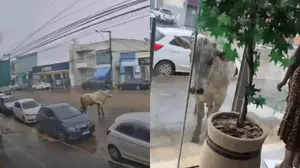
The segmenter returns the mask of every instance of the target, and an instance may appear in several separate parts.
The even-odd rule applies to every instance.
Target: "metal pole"
[[[195,29],[195,34],[194,32],[195,39],[194,39],[192,56],[191,60],[191,64],[189,76],[188,89],[188,95],[187,95],[185,108],[183,124],[181,133],[180,142],[180,147],[178,157],[177,168],[180,168],[181,159],[183,143],[184,136],[186,124],[186,120],[187,116],[188,106],[190,95],[190,90],[191,82],[193,74],[194,62],[194,58],[195,50],[197,46],[198,27],[198,23],[197,22]],[[201,15],[201,6],[202,0],[200,0],[199,3],[197,11],[197,17],[200,17]]]
[[[151,26],[150,41],[150,83],[152,83],[153,66],[154,50],[156,30],[156,18],[151,18]]]
[[[113,76],[112,78],[113,74],[113,71],[112,73],[113,69],[113,63],[112,48],[112,44],[111,31],[107,31],[109,34],[109,46],[110,60],[110,74],[111,72],[110,77],[110,88],[112,88],[113,84]]]
[[[237,112],[241,112],[244,107],[244,99],[246,86],[248,82],[248,75],[249,75],[248,71],[249,71],[247,63],[247,48],[245,47],[242,59],[240,72],[238,76],[238,79],[236,87],[235,94],[233,102],[231,111]]]

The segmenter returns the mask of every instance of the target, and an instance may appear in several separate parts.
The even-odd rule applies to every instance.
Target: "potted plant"
[[[244,108],[239,112],[219,112],[211,115],[207,120],[208,127],[206,140],[201,150],[200,168],[260,168],[260,155],[263,143],[268,134],[259,122],[247,116],[247,105],[252,103],[262,107],[266,103],[266,99],[259,94],[260,90],[253,83],[253,78],[258,70],[260,63],[260,51],[255,49],[255,45],[259,43],[271,45],[272,49],[269,55],[270,61],[276,64],[280,63],[281,67],[286,68],[292,61],[287,55],[290,45],[285,39],[286,37],[295,36],[300,32],[300,17],[299,2],[294,0],[287,0],[283,1],[273,0],[210,0],[200,0],[201,17],[198,17],[199,27],[203,31],[208,32],[216,38],[222,37],[228,40],[222,46],[227,60],[233,61],[238,57],[237,50],[232,47],[235,41],[239,47],[243,46],[245,60],[248,67],[248,78],[245,90],[244,103]]]

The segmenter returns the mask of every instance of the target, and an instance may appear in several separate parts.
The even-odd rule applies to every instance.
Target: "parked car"
[[[50,83],[46,83],[42,82],[40,84],[32,85],[32,88],[36,90],[40,90],[47,89],[51,88],[51,84]]]
[[[22,90],[22,88],[23,90],[22,85],[18,84],[14,84],[16,85],[11,86],[11,90]]]
[[[13,108],[13,112],[16,118],[21,120],[24,124],[31,123],[37,122],[36,121],[36,117],[37,113],[41,107],[41,103],[38,103],[36,100],[29,98],[25,99],[22,99],[15,101]]]
[[[150,82],[146,80],[138,78],[131,78],[133,79],[129,79],[125,81],[121,84],[119,84],[119,89],[122,90],[145,90],[150,89]]]
[[[5,86],[0,88],[0,93],[4,93],[6,95],[11,95],[11,88],[10,90],[9,86]]]
[[[176,41],[173,36],[179,36],[184,38],[190,41],[194,39],[193,35],[193,31],[183,29],[175,28],[167,28],[157,27],[156,30],[155,44],[154,48],[155,52],[153,60],[154,72],[155,75],[174,75],[175,72],[180,72],[189,73],[190,71],[190,56],[189,58],[190,51],[189,49],[185,49],[180,46]]]
[[[107,133],[108,150],[110,155],[112,159],[117,161],[123,158],[144,164],[149,166],[150,160],[150,116],[149,112],[136,112],[124,114],[116,118],[114,123],[108,128]]]
[[[171,11],[167,9],[163,8],[155,8],[152,13],[153,13],[158,20],[159,21],[167,23],[172,24],[175,22],[175,17]]]
[[[176,72],[189,73],[191,65],[190,60],[189,54],[191,53],[190,49],[185,49],[180,46],[174,38],[174,36],[179,36],[187,40],[192,42],[194,39],[194,35],[193,31],[177,28],[169,28],[157,27],[156,30],[155,44],[154,47],[155,52],[153,60],[154,75],[174,75]],[[234,69],[237,73],[240,66],[240,61],[236,60]],[[202,34],[197,35],[200,36],[207,37]]]
[[[88,81],[82,83],[81,86],[83,90],[90,89],[97,89],[108,90],[112,88],[110,88],[111,84],[109,81],[110,80],[100,80],[96,78],[91,78],[93,79],[89,79]]]
[[[4,104],[0,104],[0,111],[5,115],[11,115],[13,114],[13,110],[12,108],[15,102],[15,98],[14,100],[13,96],[9,95],[2,95],[4,96],[0,96],[0,101],[1,103],[3,102]]]
[[[63,103],[53,104],[41,107],[36,117],[37,121],[37,127],[39,132],[45,133],[59,137],[60,141],[69,142],[69,140],[80,139],[89,136],[93,135],[95,125],[92,120],[87,114],[82,112],[69,104]]]

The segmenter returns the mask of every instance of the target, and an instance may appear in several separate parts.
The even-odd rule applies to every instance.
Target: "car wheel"
[[[27,124],[26,120],[24,116],[22,116],[22,122],[23,124]]]
[[[67,136],[63,131],[59,131],[58,135],[59,139],[63,142],[68,142],[68,140]]]
[[[136,90],[140,90],[141,89],[140,86],[136,86]]]
[[[38,122],[37,125],[37,129],[39,133],[44,133],[41,128],[40,124]]]
[[[158,63],[155,67],[155,75],[160,75],[169,76],[174,74],[175,73],[175,69],[174,64],[170,61],[162,61]]]
[[[121,159],[121,155],[119,151],[116,146],[112,145],[109,145],[108,148],[109,153],[112,159],[116,161],[119,161]]]

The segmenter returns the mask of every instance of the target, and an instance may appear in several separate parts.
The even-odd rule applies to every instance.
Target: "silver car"
[[[146,165],[150,165],[150,116],[149,112],[135,112],[133,113],[128,113],[120,116],[116,118],[114,124],[111,125],[107,131],[108,150],[110,155],[112,159],[117,161],[123,158],[137,162]]]

